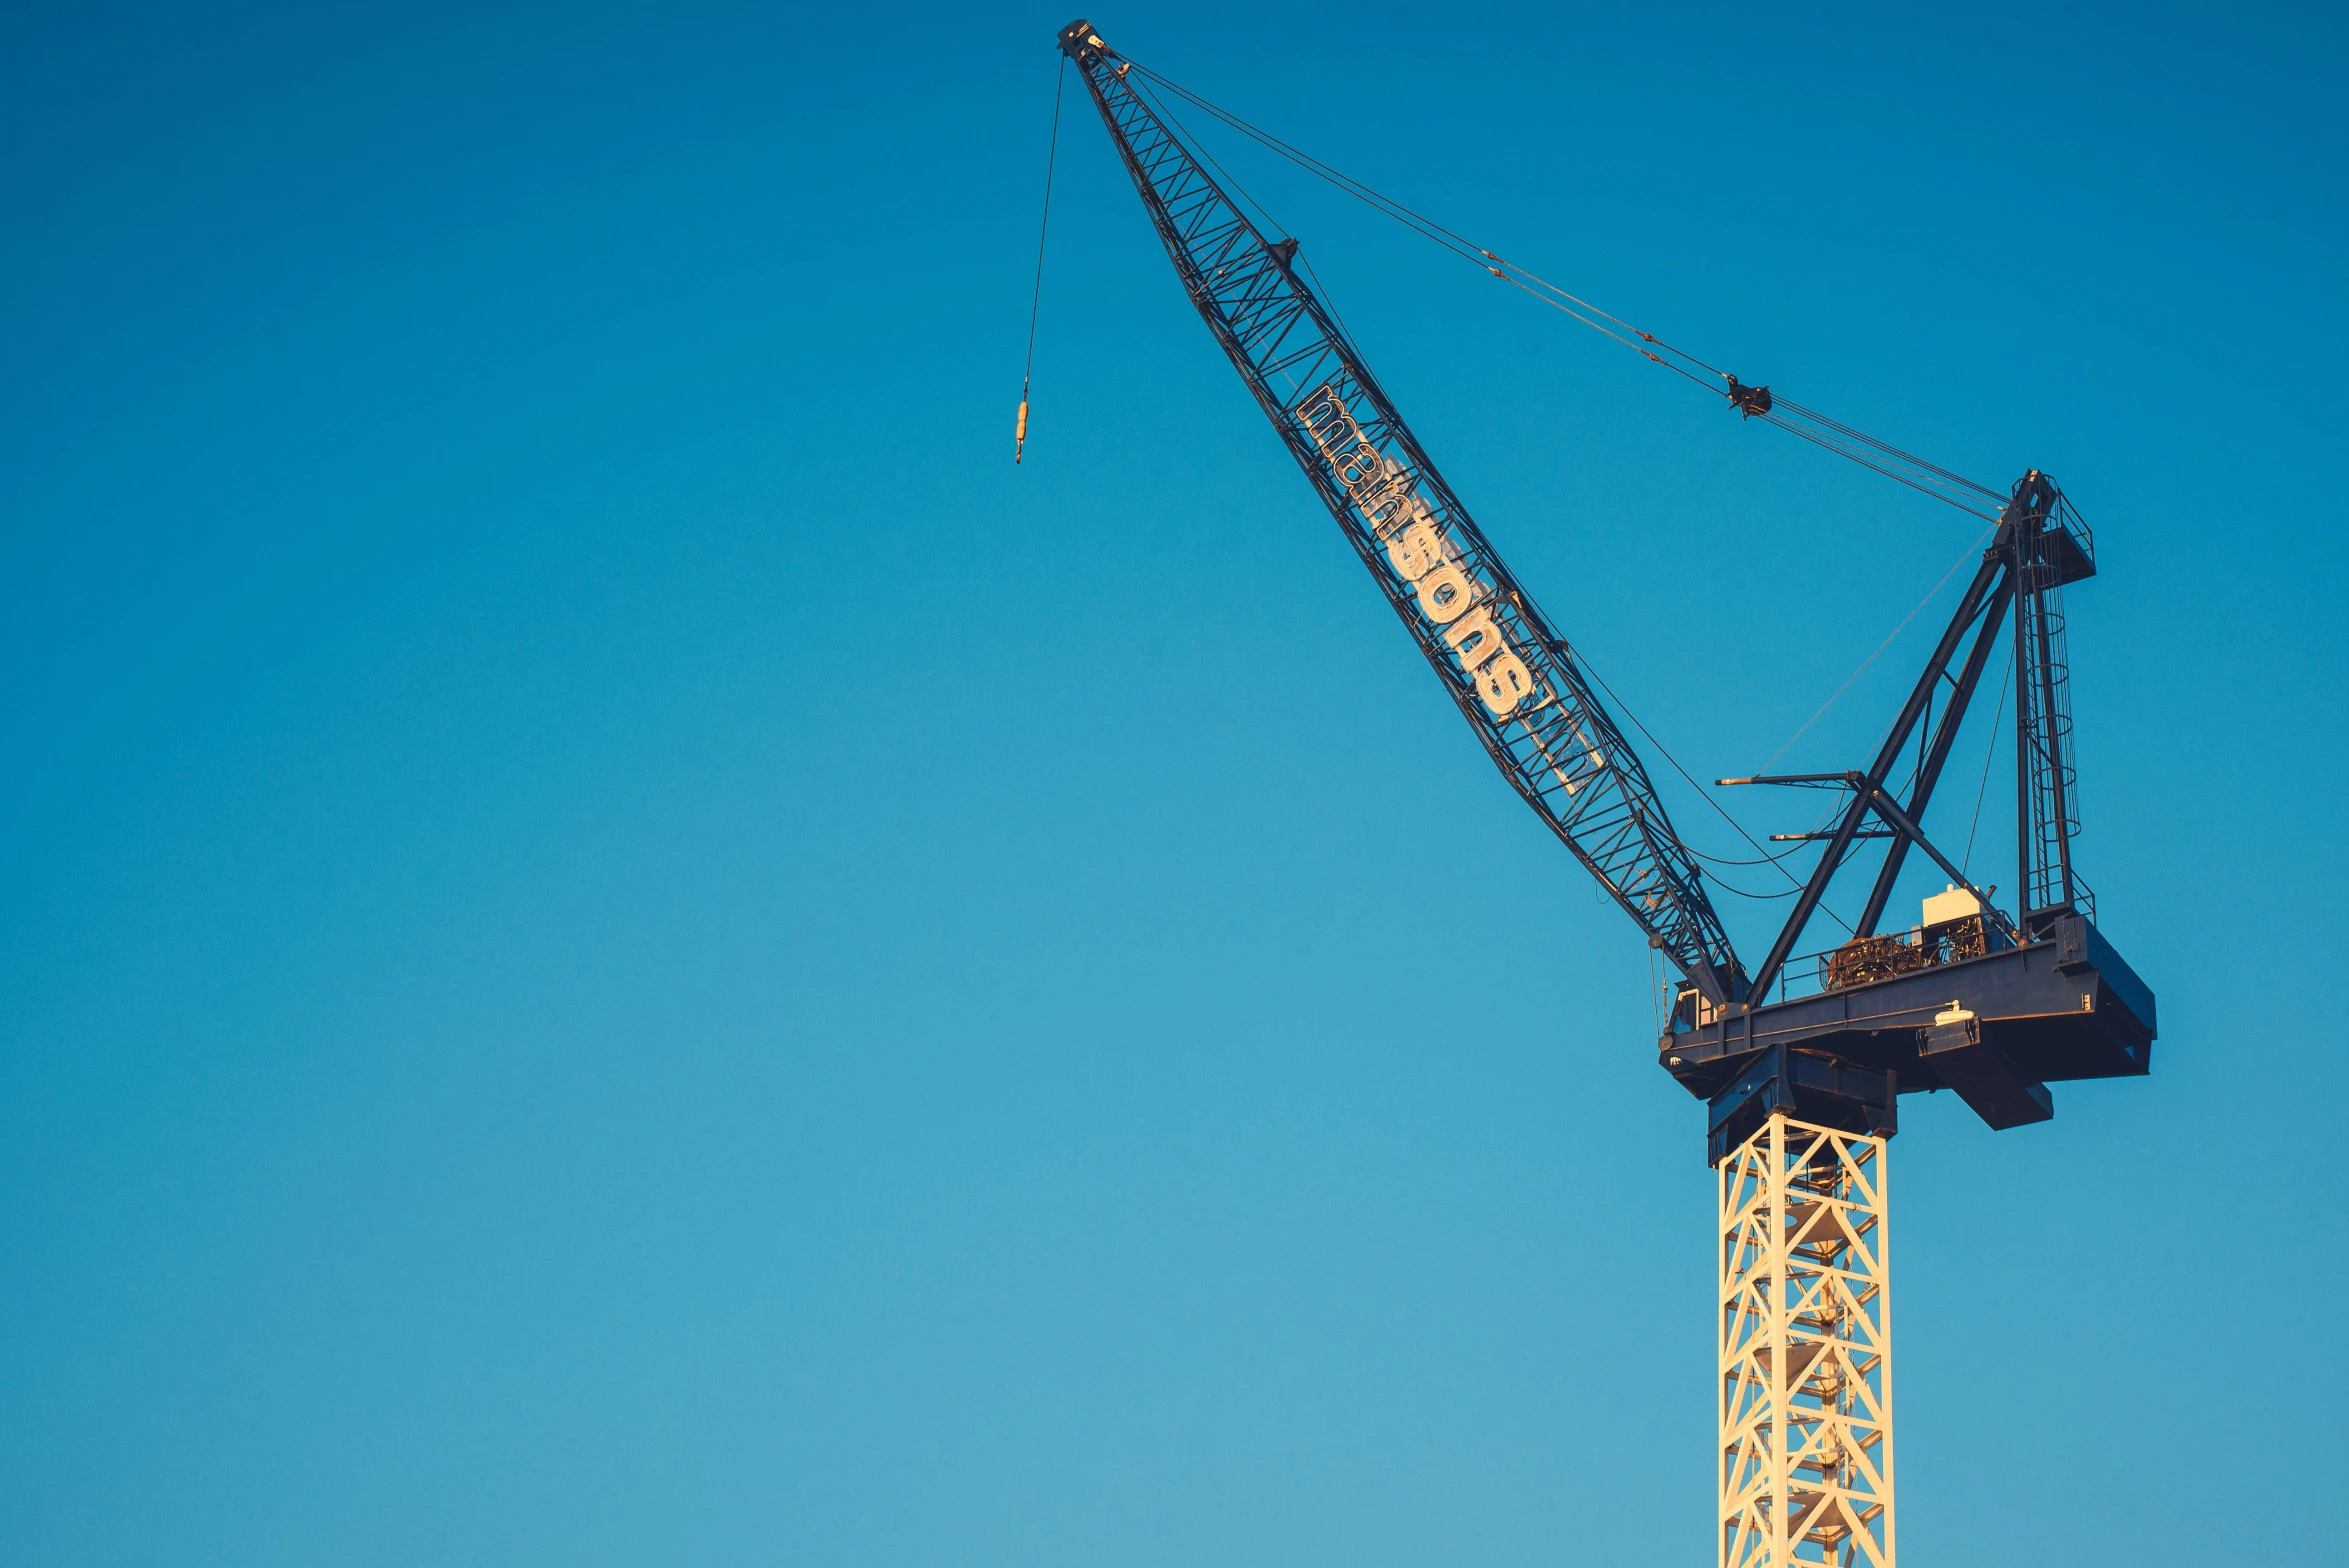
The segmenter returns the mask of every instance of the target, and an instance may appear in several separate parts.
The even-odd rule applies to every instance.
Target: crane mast
[[[1297,274],[1298,240],[1262,233],[1128,78],[1133,68],[1081,20],[1059,33],[1194,305],[1503,775],[1684,976],[1669,1025],[1656,1043],[1659,1065],[1707,1107],[1707,1158],[1717,1178],[1716,1558],[1719,1568],[1895,1568],[1887,1151],[1901,1094],[1949,1087],[1994,1130],[2051,1118],[2050,1081],[2145,1075],[2156,1030],[2154,995],[2096,929],[2094,900],[2072,864],[2078,821],[2061,588],[2095,574],[2094,538],[2051,479],[2034,469],[2013,485],[1974,573],[1926,665],[1865,770],[1719,781],[1844,790],[1820,856],[1762,962],[1748,977],[1645,771],[1576,656],[1480,531],[1330,312]],[[2018,880],[2011,917],[1925,834],[1922,821],[2002,632],[2012,640]],[[1861,838],[1890,840],[1851,938],[1820,954],[1793,951]],[[1879,931],[1912,849],[1949,878],[1913,928]],[[1743,416],[1772,413],[1770,390],[1725,377],[1728,405]],[[1934,468],[1994,506],[1998,493]]]
[[[1350,339],[1295,270],[1297,240],[1263,235],[1131,85],[1119,57],[1081,20],[1060,33],[1061,48],[1077,66],[1190,299],[1503,775],[1696,989],[1717,1006],[1742,993],[1730,941],[1704,890],[1696,859],[1676,836],[1652,783],[1573,653],[1480,530],[1412,433]]]

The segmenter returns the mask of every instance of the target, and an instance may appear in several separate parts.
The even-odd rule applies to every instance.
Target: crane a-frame
[[[1707,1158],[1718,1174],[1718,1556],[1722,1568],[1815,1563],[1891,1568],[1895,1560],[1886,1141],[1896,1132],[1898,1094],[1948,1087],[1998,1130],[2051,1117],[2049,1082],[2145,1074],[2155,1033],[2155,998],[2100,934],[2071,850],[2077,825],[2061,588],[2095,573],[2093,536],[2046,474],[2027,472],[1998,503],[1992,539],[1908,698],[1864,769],[1720,782],[1817,787],[1843,793],[1816,865],[1758,966],[1743,965],[1649,776],[1576,655],[1482,534],[1336,320],[1296,271],[1298,240],[1267,235],[1233,202],[1134,78],[1134,68],[1081,19],[1059,33],[1060,49],[1078,68],[1189,297],[1502,774],[1683,977],[1658,1062],[1707,1107]],[[2017,833],[2014,909],[2000,909],[1921,829],[1968,708],[2002,639],[2012,648]],[[1850,940],[1799,960],[1795,954],[1832,881],[1864,838],[1887,844]],[[1913,928],[1879,931],[1910,853],[1922,854],[1948,881]],[[1783,422],[1768,390],[1721,377],[1732,410]],[[1817,424],[1881,452],[1892,450],[1822,419]]]

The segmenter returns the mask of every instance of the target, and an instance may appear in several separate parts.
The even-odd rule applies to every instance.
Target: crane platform
[[[1924,966],[1874,982],[1827,986],[1818,992],[1762,1005],[1710,1007],[1694,987],[1685,987],[1670,1028],[1658,1041],[1659,1063],[1690,1093],[1709,1102],[1708,1155],[1714,1164],[1775,1109],[1826,1126],[1884,1136],[1897,1130],[1897,1095],[1950,1088],[1996,1130],[2049,1119],[2054,1113],[2047,1083],[2145,1075],[2157,1024],[2154,994],[2083,913],[2046,919],[2036,940]]]

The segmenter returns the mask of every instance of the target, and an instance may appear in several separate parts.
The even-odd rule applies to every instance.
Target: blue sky
[[[17,7],[1,18],[0,473],[0,876],[0,1556],[23,1564],[1673,1562],[1709,1551],[1709,1203],[1700,1110],[1655,1069],[1643,944],[1496,777],[1186,303],[1082,97],[1063,121],[1028,462],[1009,464],[1060,12],[503,5],[478,9]],[[1992,1136],[1947,1096],[1909,1102],[1894,1156],[1901,1544],[1911,1566],[2321,1560],[2345,1445],[2336,1113],[2349,1079],[2324,1034],[2341,884],[2343,37],[2324,9],[1511,9],[1184,5],[1094,15],[1129,54],[1704,357],[1992,484],[2048,469],[2096,527],[2103,572],[2070,597],[2087,871],[2108,933],[2162,999],[2153,1077],[2060,1089],[2054,1123]],[[1970,520],[1755,425],[1227,139],[1211,145],[1296,234],[1400,406],[1497,545],[1647,726],[1704,778],[1760,766],[1972,544]],[[1783,766],[1843,767],[1870,743],[1930,641],[1930,608],[1788,753]],[[1678,820],[1716,854],[1729,830],[1683,790]],[[1740,942],[1760,947],[1771,907],[1730,904]]]

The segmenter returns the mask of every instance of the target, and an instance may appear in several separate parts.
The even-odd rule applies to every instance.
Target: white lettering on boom
[[[1506,718],[1532,694],[1534,681],[1470,576],[1456,562],[1458,556],[1404,467],[1378,452],[1333,386],[1323,385],[1297,409],[1296,419],[1315,443],[1339,483],[1385,545],[1390,565],[1413,588],[1420,614],[1435,625],[1490,712]]]

